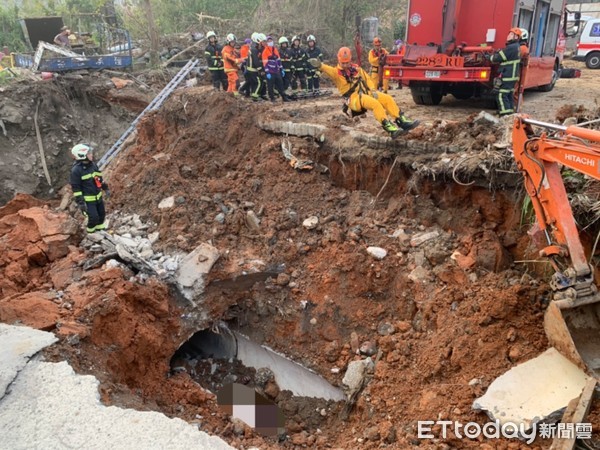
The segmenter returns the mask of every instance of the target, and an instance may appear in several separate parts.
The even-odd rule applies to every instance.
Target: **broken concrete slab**
[[[563,411],[572,399],[579,397],[589,377],[574,364],[563,356],[554,348],[550,348],[538,357],[518,365],[496,379],[489,387],[485,395],[475,400],[473,404],[473,410],[484,410],[492,420],[497,420],[502,424],[509,422],[516,424],[524,424],[527,429],[531,428],[533,424],[543,421],[547,422],[559,420]]]
[[[2,398],[6,392],[7,388],[13,381],[17,375],[25,366],[31,357],[44,348],[51,345],[58,340],[52,333],[37,330],[27,327],[9,325],[0,323],[0,341],[2,344],[0,347],[0,398]]]
[[[66,362],[54,363],[30,361],[11,386],[11,392],[4,397],[0,411],[0,426],[4,448],[171,448],[231,450],[231,447],[219,438],[200,431],[194,426],[179,419],[171,419],[160,413],[147,411],[143,412],[102,405],[99,400],[98,381],[95,377],[77,375]]]
[[[176,275],[176,282],[182,293],[188,300],[193,300],[203,292],[205,287],[205,277],[210,271],[212,267],[218,259],[220,255],[218,249],[207,243],[202,243],[186,256],[184,257],[179,266]]]

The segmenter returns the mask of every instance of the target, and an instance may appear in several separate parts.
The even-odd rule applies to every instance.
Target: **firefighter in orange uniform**
[[[382,47],[382,41],[379,37],[375,37],[373,41],[374,48],[369,51],[368,58],[371,68],[371,80],[376,89],[381,89],[383,86],[383,92],[387,93],[389,86],[389,80],[383,78],[381,72],[383,68],[386,56],[390,53],[386,49]]]
[[[370,77],[360,66],[353,64],[351,50],[347,47],[342,47],[338,52],[338,65],[335,67],[324,64],[314,57],[308,61],[312,66],[326,74],[333,82],[341,94],[346,100],[344,107],[344,112],[350,111],[352,116],[363,114],[368,110],[372,111],[377,121],[381,123],[383,128],[393,139],[417,126],[420,121],[408,119],[400,110],[394,99],[390,95],[377,92]],[[393,122],[388,119],[388,115],[392,117]]]
[[[227,75],[228,85],[227,92],[231,92],[236,97],[239,95],[237,85],[239,77],[238,76],[238,65],[244,61],[239,56],[235,48],[236,42],[236,36],[231,33],[226,36],[226,44],[223,48],[222,52],[225,75]]]

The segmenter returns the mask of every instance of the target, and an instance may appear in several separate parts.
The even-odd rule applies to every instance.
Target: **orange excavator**
[[[544,321],[545,330],[551,344],[566,357],[583,368],[596,378],[600,378],[600,295],[594,281],[594,272],[585,255],[560,171],[560,165],[565,166],[596,179],[600,179],[600,132],[578,126],[563,126],[541,122],[520,115],[515,118],[512,135],[514,156],[518,168],[524,176],[525,187],[531,199],[539,226],[545,234],[547,245],[540,251],[540,255],[549,259],[555,272],[550,283],[553,293],[553,298],[546,311]],[[534,132],[535,128],[543,128],[541,132]]]

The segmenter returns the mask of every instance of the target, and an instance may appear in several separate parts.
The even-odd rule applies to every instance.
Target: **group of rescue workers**
[[[216,32],[210,31],[207,35],[208,43],[205,53],[214,88],[226,90],[236,96],[241,95],[238,91],[238,70],[242,71],[244,79],[240,89],[242,94],[255,100],[268,99],[275,102],[275,90],[283,101],[289,101],[288,89],[314,92],[320,89],[320,73],[307,63],[310,58],[322,60],[323,54],[316,44],[316,38],[312,35],[307,36],[307,48],[300,46],[301,37],[293,36],[291,44],[286,36],[279,38],[277,48],[273,38],[262,33],[254,33],[242,43],[238,43],[236,36],[231,33],[226,36],[225,45],[219,45]]]
[[[372,67],[371,77],[357,65],[352,63],[352,55],[349,47],[342,47],[338,53],[338,66],[334,67],[323,63],[323,55],[313,34],[306,37],[306,47],[301,46],[301,37],[293,36],[291,44],[286,36],[279,38],[277,48],[273,38],[262,33],[253,33],[250,39],[245,39],[244,44],[238,45],[236,36],[230,33],[226,37],[224,46],[219,45],[216,33],[207,32],[208,43],[205,53],[214,88],[218,90],[222,89],[236,96],[243,95],[255,100],[265,99],[276,102],[276,94],[285,102],[290,101],[299,90],[311,93],[318,93],[320,86],[320,78],[323,73],[331,79],[346,100],[345,111],[349,111],[351,115],[359,115],[371,110],[384,129],[393,138],[416,127],[419,122],[408,119],[400,110],[393,98],[387,94],[387,82],[383,86],[383,92],[379,92],[380,82],[378,68],[388,52],[381,47],[382,42],[378,37],[369,57]],[[238,70],[242,71],[245,79],[238,89]],[[292,97],[288,92],[291,87]]]
[[[254,33],[239,46],[235,34],[227,34],[225,46],[219,46],[216,34],[212,31],[207,33],[208,43],[205,52],[214,88],[225,90],[238,97],[238,70],[243,70],[244,80],[240,89],[242,94],[255,100],[268,99],[275,102],[275,90],[284,102],[291,100],[287,89],[318,92],[322,73],[329,77],[344,99],[344,112],[353,117],[371,111],[384,130],[394,138],[418,126],[419,121],[407,118],[387,91],[389,87],[386,81],[381,75],[385,58],[389,53],[384,49],[380,38],[374,38],[374,48],[369,52],[370,74],[352,61],[352,53],[349,47],[341,47],[338,52],[336,66],[323,63],[323,55],[313,35],[307,36],[307,48],[302,48],[300,36],[293,36],[291,45],[286,37],[279,38],[277,48],[272,37],[261,33]],[[79,208],[88,219],[87,228],[88,233],[105,230],[105,210],[103,198],[109,198],[110,192],[100,170],[93,160],[93,148],[87,144],[76,144],[71,151],[74,160],[70,180],[75,200]],[[491,63],[499,65],[499,75],[494,84],[497,91],[498,111],[500,115],[514,114],[515,86],[528,62],[527,31],[519,28],[510,28],[505,48],[487,56]],[[403,42],[398,39],[392,52],[404,56],[405,48]]]

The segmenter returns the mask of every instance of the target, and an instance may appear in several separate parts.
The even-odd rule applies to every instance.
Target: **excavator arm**
[[[524,178],[525,187],[531,199],[539,226],[545,234],[547,244],[540,252],[541,256],[549,258],[555,271],[550,284],[554,295],[545,315],[545,329],[551,343],[566,356],[598,377],[600,372],[600,299],[593,278],[593,271],[587,260],[579,235],[560,171],[561,165],[600,180],[600,132],[575,126],[566,127],[532,120],[524,116],[516,116],[513,128],[513,152],[516,163]],[[568,267],[563,271],[557,263],[559,258],[568,260]],[[534,133],[534,127],[541,127],[545,130],[538,134]]]

